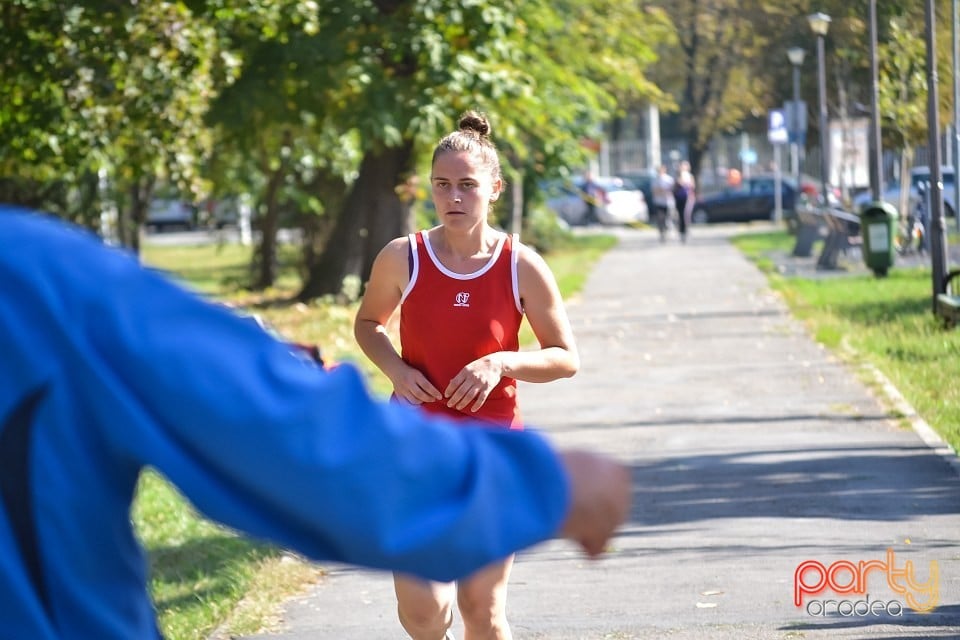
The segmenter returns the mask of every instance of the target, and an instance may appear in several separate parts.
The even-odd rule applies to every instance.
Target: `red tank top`
[[[425,232],[409,235],[412,255],[410,281],[401,298],[400,338],[402,357],[405,362],[421,371],[442,394],[452,378],[468,363],[482,356],[499,351],[517,351],[519,347],[519,330],[523,314],[519,296],[514,239],[505,233],[496,246],[490,261],[471,274],[458,274],[447,269],[436,257]],[[522,427],[515,379],[503,377],[483,405],[475,414],[467,409],[463,412],[447,407],[446,399],[421,405],[427,411],[462,417],[469,416],[517,429]]]

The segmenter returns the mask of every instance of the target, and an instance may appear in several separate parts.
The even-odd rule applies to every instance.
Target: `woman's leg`
[[[655,205],[655,212],[656,222],[660,237],[661,242],[664,242],[666,238],[667,218],[668,210],[666,206]]]
[[[506,602],[508,581],[513,562],[513,555],[504,561],[488,566],[458,584],[458,603],[465,630],[465,640],[512,640],[512,635],[506,617]]]
[[[414,577],[394,573],[394,581],[398,604],[398,612],[400,623],[413,640],[443,640],[452,623],[453,617],[452,605],[457,586],[453,583],[439,583],[427,581]]]
[[[680,235],[681,239],[685,239],[687,231],[686,207],[687,203],[686,198],[678,198],[676,202],[678,231]]]

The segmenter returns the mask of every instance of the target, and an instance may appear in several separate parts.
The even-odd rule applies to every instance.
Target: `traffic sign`
[[[769,112],[768,140],[773,144],[780,144],[787,143],[789,139],[789,134],[787,126],[787,122],[784,110],[774,109]]]

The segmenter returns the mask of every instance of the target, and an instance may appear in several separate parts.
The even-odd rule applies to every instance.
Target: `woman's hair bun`
[[[482,115],[473,111],[468,111],[461,116],[459,123],[459,129],[462,131],[470,131],[475,132],[482,137],[487,137],[490,133],[490,125],[487,119]]]

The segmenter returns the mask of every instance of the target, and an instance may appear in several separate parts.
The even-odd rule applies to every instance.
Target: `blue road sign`
[[[789,139],[789,135],[786,116],[784,110],[774,109],[769,112],[768,140],[773,144],[780,144],[787,143]]]

